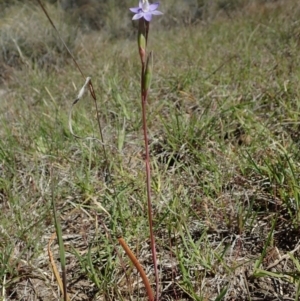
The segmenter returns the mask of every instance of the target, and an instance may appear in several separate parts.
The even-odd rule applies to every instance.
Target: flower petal
[[[149,5],[149,11],[155,11],[158,7],[160,3],[158,2],[154,3]]]
[[[159,11],[152,11],[151,14],[156,15],[163,15],[163,13]]]
[[[141,18],[145,15],[144,14],[142,11],[141,13],[135,14],[132,19],[132,20],[136,20]]]
[[[143,16],[146,21],[150,22],[152,18],[152,12],[146,12],[148,13],[144,13]]]
[[[143,5],[143,1],[141,0],[139,2],[139,8],[142,9]]]
[[[139,7],[135,7],[133,8],[129,8],[130,11],[134,13],[139,13],[140,9]]]

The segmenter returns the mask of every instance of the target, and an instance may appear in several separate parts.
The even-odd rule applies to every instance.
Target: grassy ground
[[[295,1],[286,0],[258,4],[254,2],[239,10],[219,10],[193,25],[167,26],[158,17],[152,23],[149,48],[154,50],[154,75],[148,110],[148,119],[151,147],[154,224],[157,242],[161,288],[161,300],[214,300],[226,288],[225,300],[298,300],[300,292],[300,253],[298,249],[300,236],[299,137],[300,77],[300,5]],[[78,28],[55,5],[47,7],[62,35],[70,47],[86,76],[91,76],[97,94],[105,145],[111,172],[111,181],[105,181],[105,159],[102,147],[96,140],[73,138],[68,127],[68,111],[84,82],[40,9],[19,4],[6,9],[0,23],[1,60],[0,65],[0,285],[2,300],[58,300],[58,288],[49,265],[47,244],[54,230],[51,203],[53,197],[60,215],[67,254],[68,291],[73,300],[146,300],[144,288],[136,271],[117,243],[116,237],[120,232],[145,268],[150,280],[154,282],[148,231],[139,91],[139,73],[140,67],[132,25],[128,22],[133,34],[119,37],[106,31],[89,31]],[[93,101],[87,95],[75,106],[72,125],[75,133],[81,136],[99,137]],[[58,260],[58,247],[52,244],[53,257]]]

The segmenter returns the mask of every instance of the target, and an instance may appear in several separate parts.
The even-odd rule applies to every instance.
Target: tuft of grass
[[[0,41],[1,39],[0,66],[3,70],[3,79],[9,79],[13,70],[17,70],[31,68],[38,73],[41,69],[50,70],[55,69],[62,70],[69,58],[66,50],[56,35],[49,26],[48,21],[38,8],[32,4],[19,4],[10,6],[5,10],[5,14],[0,22],[1,34]],[[78,29],[70,24],[70,18],[60,10],[53,6],[47,4],[47,8],[54,19],[62,36],[72,50],[75,42]]]

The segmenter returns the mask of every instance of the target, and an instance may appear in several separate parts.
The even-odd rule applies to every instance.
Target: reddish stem
[[[147,199],[148,217],[150,237],[151,243],[152,257],[154,268],[156,288],[156,295],[155,300],[158,301],[159,291],[159,277],[157,263],[157,256],[156,251],[155,238],[153,230],[152,210],[151,193],[151,183],[150,160],[147,131],[147,124],[146,109],[148,94],[148,90],[145,86],[146,53],[146,49],[142,49],[139,44],[139,51],[142,65],[141,72],[141,91],[142,113],[142,118],[144,139],[145,149],[145,161],[146,177],[147,195]],[[148,35],[150,24],[145,19],[140,19],[139,24],[139,34],[144,34],[146,41],[146,46],[148,41]]]
[[[144,94],[142,91],[142,104],[143,126],[144,138],[146,158],[145,159],[146,178],[147,194],[147,199],[148,215],[150,235],[151,244],[152,256],[154,267],[155,276],[156,290],[156,296],[155,300],[158,301],[159,291],[159,277],[157,263],[157,259],[155,239],[153,228],[152,210],[151,193],[151,182],[150,159],[148,142],[147,129],[146,114],[146,110],[148,91],[144,91]]]
[[[133,253],[127,245],[123,238],[121,237],[122,238],[118,238],[118,240],[120,244],[133,264],[134,264],[140,274],[143,281],[150,301],[154,301],[154,297],[153,294],[150,284],[145,272],[137,259]]]

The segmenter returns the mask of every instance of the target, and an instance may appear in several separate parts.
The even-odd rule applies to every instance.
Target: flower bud
[[[140,19],[139,21],[138,32],[138,44],[139,52],[142,63],[146,62],[145,61],[146,53],[146,34],[145,25],[145,21],[144,19]]]

